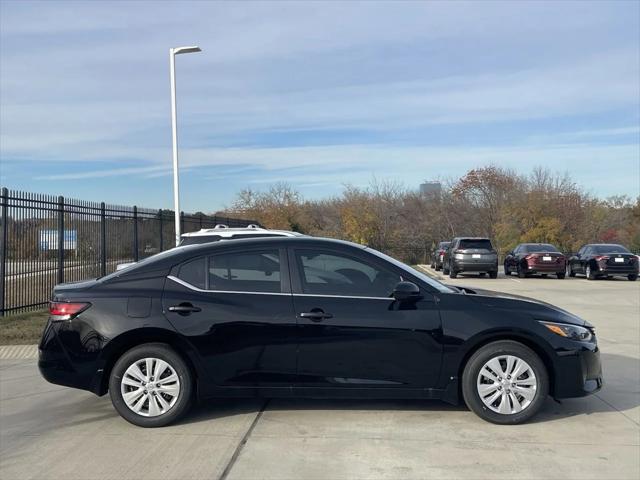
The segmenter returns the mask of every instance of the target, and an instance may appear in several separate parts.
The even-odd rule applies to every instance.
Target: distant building
[[[420,185],[420,192],[422,195],[426,195],[440,197],[441,193],[442,187],[440,182],[430,181],[426,181]]]

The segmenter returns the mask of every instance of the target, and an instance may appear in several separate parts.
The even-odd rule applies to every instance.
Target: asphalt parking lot
[[[40,377],[34,360],[0,360],[0,479],[147,479],[214,479],[285,478],[289,479],[418,478],[492,479],[509,478],[640,479],[640,281],[537,278],[522,279],[501,277],[495,280],[466,276],[445,282],[521,294],[551,302],[587,319],[596,326],[601,348],[606,385],[599,394],[586,398],[556,402],[549,398],[542,413],[527,425],[497,426],[483,422],[467,409],[432,401],[413,401],[223,400],[200,405],[180,424],[152,431],[129,425],[115,413],[108,398],[50,385]]]

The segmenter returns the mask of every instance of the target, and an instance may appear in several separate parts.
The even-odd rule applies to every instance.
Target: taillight
[[[596,256],[595,259],[598,262],[605,261],[609,259],[609,256],[603,255],[598,255],[600,256]]]
[[[50,319],[53,321],[66,321],[72,319],[91,306],[91,304],[86,302],[50,302],[49,307]]]

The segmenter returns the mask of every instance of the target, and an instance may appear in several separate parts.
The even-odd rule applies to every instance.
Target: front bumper
[[[592,394],[600,390],[603,385],[603,379],[599,348],[595,344],[586,346],[577,350],[566,350],[557,352],[553,396],[558,399],[563,398],[567,398],[580,397]]]

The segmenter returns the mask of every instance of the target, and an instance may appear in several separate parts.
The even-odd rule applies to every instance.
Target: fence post
[[[201,212],[199,215],[199,224],[200,230],[202,230],[203,224],[203,215]]]
[[[7,272],[6,267],[7,258],[8,224],[8,189],[4,186],[1,191],[0,218],[1,223],[0,242],[0,316],[4,316],[5,312],[5,289],[6,291],[5,277]]]
[[[105,203],[101,201],[101,263],[101,276],[106,276],[106,220]]]
[[[64,196],[58,196],[58,244],[57,248],[58,252],[58,268],[57,283],[63,283],[64,281],[64,212]]]
[[[160,229],[159,242],[159,252],[163,251],[163,210],[159,208],[158,212]]]
[[[137,210],[137,206],[133,206],[133,258],[136,263],[139,259],[138,248],[138,225]]]
[[[184,224],[184,213],[182,210],[180,213],[180,231],[181,233],[185,233]]]

